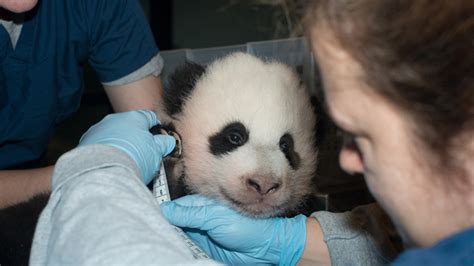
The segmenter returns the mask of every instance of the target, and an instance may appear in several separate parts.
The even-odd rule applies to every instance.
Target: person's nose
[[[346,172],[350,174],[363,173],[364,169],[364,164],[363,160],[362,155],[355,143],[351,142],[349,143],[344,143],[341,149],[339,156],[339,162],[342,169]]]

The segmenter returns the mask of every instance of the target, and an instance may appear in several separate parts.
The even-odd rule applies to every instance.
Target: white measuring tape
[[[155,197],[160,204],[163,202],[171,200],[167,181],[167,177],[165,171],[163,161],[160,168],[159,175],[155,178],[153,186],[153,193]],[[191,240],[181,228],[173,226],[174,229],[178,234],[184,241],[192,253],[195,259],[210,259],[210,257]]]

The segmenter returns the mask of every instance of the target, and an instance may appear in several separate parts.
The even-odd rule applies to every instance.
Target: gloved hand
[[[136,163],[140,171],[143,180],[145,184],[149,183],[154,175],[159,169],[163,157],[170,153],[175,146],[176,141],[173,137],[165,135],[157,135],[153,136],[148,130],[160,122],[153,111],[140,110],[132,111],[107,115],[103,120],[93,126],[81,137],[79,146],[91,144],[105,144],[113,146],[127,153]]]
[[[164,215],[171,223],[182,228],[192,240],[213,258],[231,265],[267,264],[294,265],[298,262],[303,252],[306,239],[306,223],[307,217],[300,215],[293,218],[279,218],[259,219],[243,216],[232,209],[213,200],[200,195],[189,195],[170,202],[162,202],[161,208]]]

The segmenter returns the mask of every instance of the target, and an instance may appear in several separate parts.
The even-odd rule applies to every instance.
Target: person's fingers
[[[156,115],[153,111],[147,110],[136,110],[135,112],[142,114],[146,119],[147,123],[147,129],[149,129],[154,126],[160,124],[160,122]]]
[[[196,194],[193,195],[189,195],[169,202],[163,202],[161,205],[164,216],[173,224],[180,227],[185,227],[199,229],[206,231],[214,230],[218,226],[225,226],[228,221],[233,221],[231,217],[239,214],[227,206],[219,204],[213,199]]]
[[[188,207],[195,206],[207,206],[216,204],[215,200],[200,194],[194,194],[190,195],[187,195],[174,200],[172,201],[182,206],[190,206]]]
[[[207,211],[207,207],[194,207],[182,206],[174,202],[161,202],[161,208],[163,215],[167,218],[170,223],[180,227],[194,228],[197,229],[208,230],[208,228],[204,228],[206,223]]]
[[[162,155],[163,157],[167,155],[172,152],[176,145],[176,140],[174,137],[167,135],[154,135],[153,137],[154,141],[157,146],[157,150],[161,150],[163,153]]]

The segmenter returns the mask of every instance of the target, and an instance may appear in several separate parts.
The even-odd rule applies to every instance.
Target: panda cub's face
[[[265,62],[249,54],[235,53],[216,61],[205,68],[191,64],[177,72],[170,80],[170,87],[165,90],[163,110],[158,114],[163,123],[171,123],[182,138],[183,154],[179,164],[184,177],[184,183],[191,191],[203,194],[223,201],[240,211],[252,216],[264,217],[279,215],[296,208],[311,190],[311,180],[315,172],[316,162],[316,152],[314,146],[315,117],[306,89],[302,87],[295,73],[287,66],[274,62]]]

